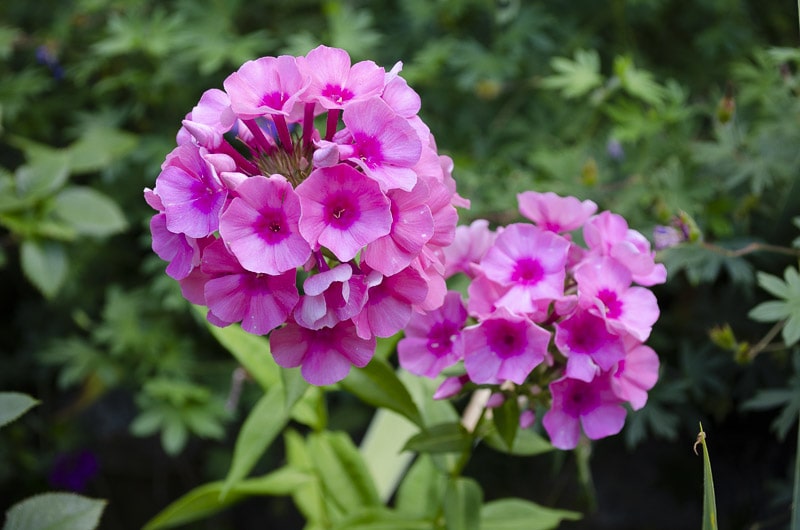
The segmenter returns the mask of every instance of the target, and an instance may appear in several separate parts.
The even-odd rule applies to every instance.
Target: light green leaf
[[[509,449],[506,443],[496,431],[492,431],[484,440],[489,446],[498,451],[505,453],[521,456],[531,456],[553,451],[554,447],[544,438],[530,429],[521,429],[517,431],[514,441],[513,448]]]
[[[561,521],[568,520],[577,520],[581,518],[581,514],[570,511],[547,508],[526,500],[509,498],[486,503],[481,510],[481,530],[546,530],[558,527]]]
[[[69,224],[79,233],[91,236],[104,237],[123,231],[127,226],[127,222],[122,211],[111,198],[91,188],[86,187],[70,186],[61,191],[56,197],[53,212],[56,217]]]
[[[70,493],[44,493],[24,500],[14,505],[8,510],[5,524],[2,530],[93,530],[98,526],[106,501],[93,499]]]
[[[305,440],[295,430],[287,430],[284,434],[286,456],[289,466],[299,471],[313,474],[313,480],[299,487],[292,495],[295,505],[308,523],[306,528],[313,527],[317,525],[322,528],[329,528],[329,520],[322,489],[320,481],[316,474]]]
[[[269,343],[266,338],[248,333],[236,324],[223,328],[207,323],[207,327],[212,334],[228,352],[232,354],[237,360],[258,383],[265,392],[277,385],[281,385],[280,367],[276,364],[271,354]],[[196,311],[205,319],[205,308],[195,306]]]
[[[137,144],[137,136],[106,125],[94,124],[86,129],[80,138],[66,149],[69,160],[69,166],[72,173],[83,173],[102,170],[115,160],[133,151]]]
[[[246,477],[275,438],[285,426],[289,418],[289,414],[284,405],[284,390],[280,384],[271,388],[257,403],[245,421],[237,438],[234,449],[232,464],[225,481],[221,496],[225,497],[237,483]]]
[[[396,505],[398,511],[426,518],[435,517],[443,500],[447,485],[447,477],[436,468],[430,455],[421,453],[406,475],[397,492]]]
[[[313,478],[309,475],[288,467],[284,467],[263,476],[242,481],[232,488],[228,495],[221,499],[221,494],[224,484],[220,481],[207,484],[195,488],[172,503],[149,521],[145,526],[144,530],[153,530],[178,526],[213,515],[249,496],[262,495],[288,495],[304,484],[308,483]]]
[[[406,515],[382,507],[380,508],[368,508],[363,510],[359,510],[354,514],[345,518],[334,527],[334,530],[434,530],[434,524],[432,520],[428,520],[410,517]]]
[[[42,241],[26,240],[21,243],[20,256],[22,269],[29,281],[47,298],[53,298],[60,289],[66,279],[68,267],[68,263],[65,249],[60,243],[51,241]]]
[[[748,312],[748,317],[759,322],[773,322],[781,320],[788,317],[791,313],[791,309],[785,301],[771,300],[773,301],[764,302],[755,307]]]
[[[444,510],[446,530],[477,530],[481,528],[480,514],[483,501],[483,493],[477,482],[472,479],[464,477],[453,477],[448,483],[445,495]]]
[[[556,73],[543,79],[541,85],[545,88],[559,90],[565,98],[577,98],[600,86],[603,82],[603,78],[600,74],[600,59],[598,53],[594,50],[576,50],[573,60],[561,57],[551,59],[551,66]]]
[[[399,413],[418,425],[422,425],[422,419],[418,410],[407,389],[396,375],[395,371],[387,362],[374,357],[371,362],[364,368],[354,369],[340,384],[342,388],[356,396],[363,401],[378,408],[387,408]]]
[[[342,513],[348,513],[356,507],[375,506],[383,506],[371,477],[361,456],[346,433],[323,431],[319,433],[312,433],[308,438],[308,453],[326,496]]]
[[[789,287],[786,284],[781,278],[759,271],[757,277],[759,286],[778,298],[785,298]]]
[[[471,439],[469,434],[463,426],[458,422],[452,422],[435,425],[412,437],[405,443],[404,450],[425,453],[437,453],[456,452],[460,453],[468,450],[471,444]]]
[[[39,401],[26,394],[14,392],[0,392],[0,427],[4,426],[12,422],[24,414],[31,408],[39,404]]]
[[[315,430],[321,430],[325,428],[327,424],[327,411],[324,392],[320,387],[310,386],[304,394],[291,409],[291,419],[308,426]]]
[[[15,174],[17,194],[21,197],[31,200],[39,199],[54,193],[65,184],[69,176],[68,156],[64,152],[47,148],[36,148],[35,151],[26,152],[29,162],[18,168]]]
[[[188,431],[185,424],[176,416],[165,418],[161,435],[161,443],[166,453],[173,456],[180,453],[188,440]]]
[[[702,446],[703,458],[703,468],[704,482],[702,530],[718,530],[718,521],[716,509],[715,494],[710,459],[707,447],[706,436],[701,423],[697,441]]]
[[[387,409],[378,409],[372,419],[360,445],[360,452],[369,471],[374,480],[379,495],[384,502],[388,501],[414,455],[402,451],[404,441],[417,432],[419,428],[405,418]]]

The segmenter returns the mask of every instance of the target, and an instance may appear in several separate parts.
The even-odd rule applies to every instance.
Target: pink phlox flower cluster
[[[269,335],[273,358],[284,367],[298,367],[309,382],[319,385],[333,384],[346,376],[352,366],[364,367],[374,355],[377,337],[390,337],[405,327],[413,317],[441,307],[446,296],[444,248],[454,240],[458,208],[470,205],[456,193],[450,158],[438,154],[432,134],[419,117],[420,98],[401,76],[401,63],[388,71],[370,61],[352,63],[346,51],[321,45],[304,56],[265,57],[247,62],[223,81],[224,90],[208,89],[182,122],[175,149],[166,157],[153,189],[145,189],[145,199],[156,212],[151,221],[152,250],[167,263],[167,273],[180,282],[183,295],[193,303],[208,307],[207,320],[220,327],[239,322],[250,334]]]
[[[655,263],[649,243],[620,216],[606,211],[598,213],[595,202],[530,191],[518,195],[520,211],[532,223],[514,223],[493,231],[484,219],[456,228],[454,243],[445,250],[445,277],[464,273],[470,280],[466,303],[457,292],[449,292],[442,310],[412,316],[404,338],[398,345],[400,365],[414,373],[435,378],[447,367],[452,375],[458,362],[463,363],[463,374],[446,378],[435,395],[439,398],[451,397],[478,385],[495,385],[503,392],[494,394],[496,402],[509,394],[509,388],[531,407],[522,409],[521,423],[528,425],[533,421],[532,407],[538,403],[549,408],[541,420],[555,447],[566,449],[575,448],[582,432],[592,440],[618,433],[624,425],[626,401],[634,410],[642,408],[658,376],[659,364],[657,354],[645,344],[659,315],[657,300],[649,287],[666,280],[664,265]],[[574,242],[584,240],[585,247]]]

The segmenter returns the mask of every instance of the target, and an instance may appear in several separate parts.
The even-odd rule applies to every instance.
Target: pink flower
[[[618,362],[624,358],[625,348],[621,337],[608,331],[603,319],[587,311],[578,310],[568,318],[556,324],[555,339],[555,344],[559,351],[567,357],[566,373],[567,377],[589,382],[599,375],[601,371],[608,371]]]
[[[190,237],[199,238],[207,236],[218,229],[220,213],[227,197],[227,190],[223,185],[214,169],[202,156],[205,150],[189,145],[182,145],[173,150],[167,159],[157,180],[155,192],[163,203],[167,229],[174,233],[182,233]]]
[[[647,392],[656,384],[659,373],[659,360],[655,351],[647,345],[637,344],[627,352],[625,358],[618,363],[616,369],[612,371],[611,383],[614,393],[621,399],[630,403],[633,410],[638,410],[644,407],[647,401]]]
[[[162,260],[170,262],[165,271],[169,276],[177,280],[181,280],[188,276],[194,268],[200,264],[200,250],[196,239],[188,237],[184,234],[170,232],[167,228],[165,214],[161,213],[153,216],[150,222],[150,227],[152,238],[152,249]]]
[[[346,104],[380,95],[384,87],[385,72],[372,61],[364,61],[357,63],[351,67],[351,61],[348,53],[344,50],[321,45],[308,53],[305,58],[298,59],[300,69],[312,79],[304,96],[305,100],[315,101],[326,109],[342,109]]]
[[[594,440],[619,433],[624,425],[626,413],[619,400],[611,390],[607,378],[597,378],[590,382],[586,382],[564,377],[551,383],[550,388],[553,399],[551,409],[546,412],[543,418],[543,424],[554,447],[566,450],[573,449],[577,446],[582,428],[587,437]]]
[[[378,337],[391,337],[407,325],[412,315],[413,306],[420,303],[426,298],[428,287],[425,281],[418,272],[411,268],[407,268],[392,276],[384,276],[376,274],[381,278],[370,285],[367,300],[361,312],[352,319],[356,325],[359,336],[363,338],[369,338],[374,335]],[[372,277],[375,271],[367,276]]]
[[[466,327],[459,337],[459,346],[464,352],[464,361],[467,372],[472,381],[479,384],[498,384],[508,380],[521,385],[533,369],[545,359],[550,338],[550,333],[536,325],[527,318],[515,315],[500,307],[495,313],[475,326]]]
[[[301,373],[305,380],[314,385],[320,386],[333,384],[345,378],[350,370],[351,366],[362,367],[366,366],[374,355],[376,339],[365,340],[357,336],[354,325],[349,320],[332,327],[328,327],[317,330],[309,330],[291,322],[270,334],[270,346],[276,363],[286,368],[301,367]]]
[[[211,277],[206,282],[204,288],[205,302],[209,309],[209,320],[213,323],[222,326],[241,321],[244,330],[257,335],[267,334],[287,320],[299,298],[295,282],[295,270],[279,275],[267,275],[253,273],[242,268],[234,256],[228,252],[222,240],[217,240],[204,249],[201,264],[202,272]]]
[[[633,281],[645,286],[650,286],[662,283],[666,280],[666,269],[663,264],[655,264],[654,259],[655,253],[650,251],[650,244],[642,234],[634,230],[630,230],[624,218],[608,211],[604,211],[588,220],[584,225],[583,236],[590,251],[596,254],[613,257],[626,266],[631,272]]]
[[[518,313],[529,313],[537,310],[536,301],[558,299],[564,295],[565,266],[569,245],[567,240],[551,232],[545,231],[528,224],[517,223],[510,225],[498,235],[493,246],[489,249],[481,263],[481,267],[487,278],[509,289],[496,304]]]
[[[374,241],[367,246],[363,254],[363,259],[373,268],[388,276],[395,274],[407,267],[419,254],[426,243],[433,237],[434,229],[433,217],[427,203],[429,196],[429,189],[423,180],[419,180],[413,190],[409,192],[398,189],[389,191],[387,195],[391,203],[392,224],[389,234]]]
[[[456,339],[467,318],[467,313],[459,293],[452,291],[445,296],[444,302],[440,308],[425,314],[413,314],[405,330],[405,336],[398,344],[397,348],[400,365],[411,373],[431,378],[437,377],[443,369],[456,363],[462,357],[462,353],[456,346]]]
[[[202,95],[198,104],[182,123],[183,127],[200,145],[209,149],[214,149],[220,146],[223,140],[223,134],[229,131],[236,121],[236,117],[230,108],[230,99],[226,93],[217,89],[209,89]]]
[[[580,201],[574,197],[562,197],[551,192],[541,193],[533,191],[527,191],[517,195],[520,213],[542,229],[558,233],[571,231],[581,227],[588,218],[597,211],[597,205],[591,200]]]
[[[264,57],[244,63],[241,67],[224,81],[225,90],[230,97],[232,111],[241,119],[248,120],[260,117],[278,115],[292,119],[299,117],[295,109],[302,93],[311,80],[298,69],[295,56],[280,56],[278,57]]]
[[[422,145],[413,128],[406,119],[398,115],[381,99],[376,97],[365,101],[353,102],[344,109],[342,118],[346,126],[346,136],[350,141],[339,147],[340,157],[359,165],[368,176],[377,181],[384,190],[399,188],[410,192],[417,180],[417,174],[412,168],[420,158]]]
[[[256,176],[245,179],[236,189],[236,196],[220,218],[220,234],[243,267],[252,272],[276,275],[303,265],[311,255],[311,250],[305,239],[300,235],[298,224],[301,212],[299,199],[289,183],[281,175],[274,175],[270,178]]]
[[[609,327],[617,334],[628,333],[640,341],[645,341],[649,336],[653,325],[660,314],[655,296],[649,289],[638,287],[630,287],[631,279],[630,271],[615,259],[609,258],[591,258],[580,264],[575,273],[575,278],[578,284],[580,303],[591,312],[603,318]]]
[[[469,381],[469,377],[465,374],[457,377],[449,377],[445,378],[434,393],[433,398],[435,400],[447,399],[458,395]]]
[[[450,277],[458,273],[463,273],[470,277],[474,277],[473,265],[478,264],[494,242],[497,234],[489,229],[489,221],[482,219],[474,220],[469,226],[457,226],[455,233],[455,238],[452,244],[443,249],[445,256],[445,277]]]
[[[377,183],[346,164],[339,164],[329,168],[316,169],[309,176],[296,190],[300,198],[302,213],[299,224],[299,229],[304,238],[316,248],[323,246],[332,251],[341,262],[351,260],[366,245],[390,233],[392,221],[390,202],[381,191]]]
[[[308,277],[303,284],[304,295],[294,311],[294,319],[300,326],[311,329],[319,329],[323,327],[334,327],[339,321],[347,320],[357,315],[363,307],[367,297],[367,278],[363,275],[354,275],[352,265],[348,263],[343,263],[330,270],[317,273]]]

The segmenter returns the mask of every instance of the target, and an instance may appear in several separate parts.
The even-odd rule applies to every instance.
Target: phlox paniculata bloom
[[[352,366],[364,367],[374,355],[377,337],[389,337],[405,327],[415,315],[435,310],[446,301],[444,248],[454,240],[458,208],[470,205],[455,192],[451,159],[438,154],[432,134],[419,117],[420,98],[401,76],[401,63],[388,71],[371,61],[352,62],[346,51],[321,45],[304,56],[264,57],[247,62],[223,81],[223,89],[208,89],[181,123],[174,150],[167,155],[153,189],[145,189],[145,201],[156,211],[151,222],[153,252],[167,262],[167,273],[180,282],[182,293],[191,302],[208,308],[207,320],[218,327],[239,323],[246,332],[270,336],[271,353],[281,367],[300,367],[304,378],[315,385],[333,384],[346,376]]]
[[[486,386],[496,389],[486,406],[490,409],[510,398],[520,401],[520,426],[533,424],[535,407],[542,406],[547,410],[540,419],[555,448],[572,449],[583,435],[593,440],[618,433],[625,423],[625,402],[635,410],[642,408],[658,377],[659,363],[657,353],[645,344],[659,315],[656,297],[648,287],[666,281],[665,266],[656,263],[648,241],[619,215],[606,211],[598,213],[595,202],[530,191],[518,195],[520,213],[531,222],[490,229],[487,221],[479,220],[456,229],[454,241],[445,251],[445,277],[463,273],[469,280],[466,301],[458,292],[448,292],[445,306],[466,308],[466,317],[440,310],[414,316],[398,346],[400,364],[411,372],[433,378],[448,370],[435,398],[444,399]]]

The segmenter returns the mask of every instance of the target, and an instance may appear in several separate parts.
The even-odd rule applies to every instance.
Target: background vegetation
[[[630,415],[622,435],[595,444],[587,466],[573,454],[550,453],[524,459],[481,448],[464,473],[482,483],[486,499],[512,495],[587,514],[582,521],[563,523],[562,528],[688,528],[699,524],[702,507],[701,461],[690,452],[700,419],[711,442],[721,528],[783,528],[788,522],[800,395],[800,281],[796,275],[800,205],[800,52],[795,4],[752,0],[574,0],[380,0],[374,1],[242,0],[56,0],[1,3],[0,14],[0,388],[33,394],[42,404],[0,433],[0,509],[46,489],[69,489],[109,500],[102,528],[138,528],[170,502],[196,485],[225,476],[239,425],[260,394],[190,308],[149,247],[149,210],[141,190],[152,185],[183,118],[206,88],[216,87],[245,60],[264,55],[303,54],[320,43],[346,48],[355,59],[371,59],[387,67],[402,59],[404,75],[422,97],[422,113],[443,152],[454,158],[459,192],[474,204],[461,221],[482,217],[501,224],[517,219],[515,193],[527,189],[572,194],[622,214],[646,234],[659,224],[685,229],[691,240],[659,254],[669,269],[670,281],[656,290],[663,313],[650,342],[662,358],[661,378],[644,410]],[[225,528],[302,527],[301,518],[289,499],[252,499],[198,527]],[[345,393],[328,394],[329,424],[360,438],[372,411]],[[284,459],[278,447],[260,460],[265,469]]]

